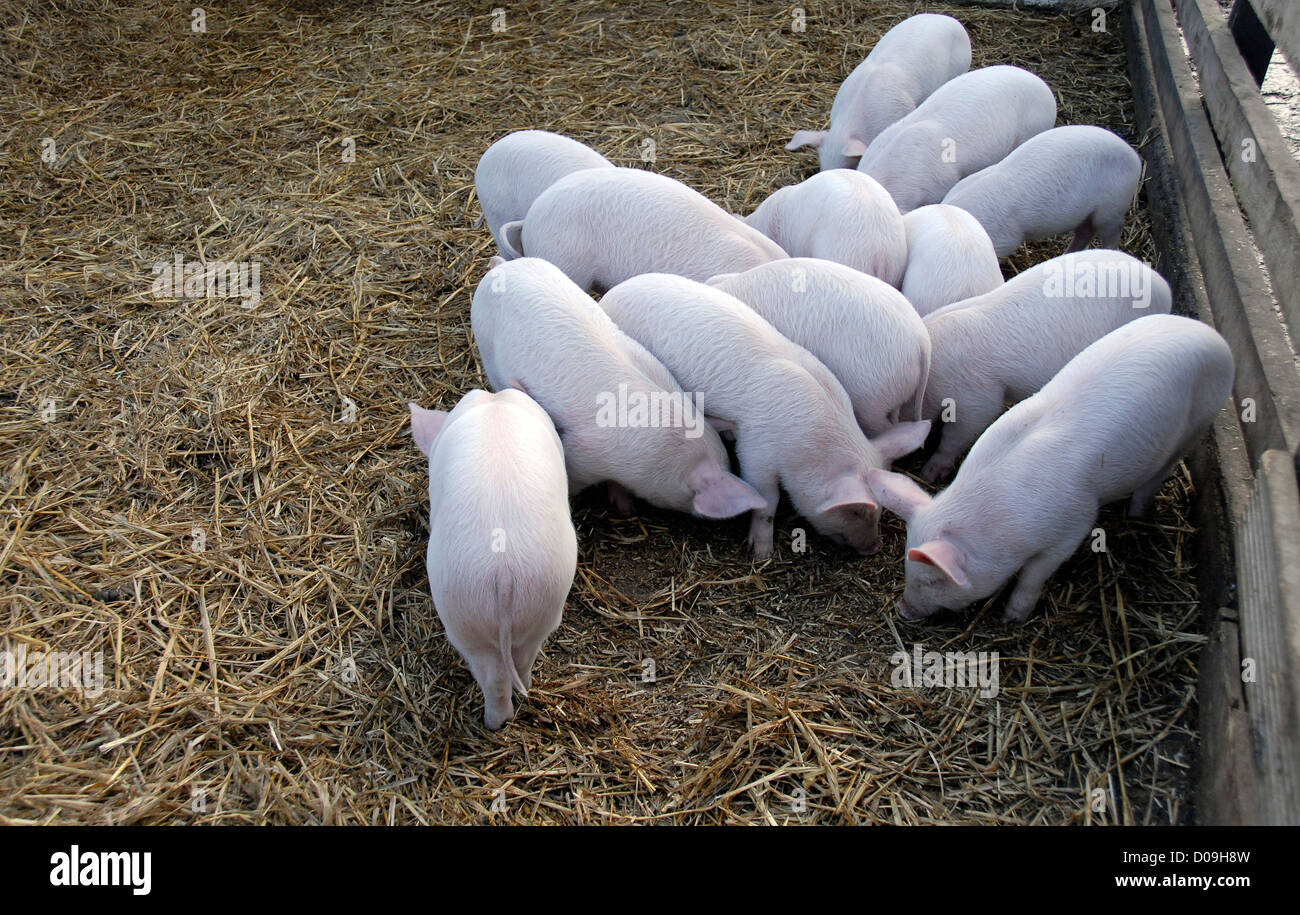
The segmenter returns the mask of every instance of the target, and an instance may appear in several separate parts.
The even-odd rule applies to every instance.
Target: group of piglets
[[[1097,126],[1055,127],[1055,93],[1033,73],[1009,65],[970,70],[971,44],[962,24],[949,16],[922,14],[893,27],[841,85],[825,131],[798,131],[788,147],[818,146],[822,171],[801,183],[775,191],[746,217],[728,212],[672,177],[615,165],[577,140],[537,129],[511,133],[484,152],[474,179],[483,214],[500,252],[472,298],[471,325],[491,392],[471,390],[449,414],[411,405],[412,435],[429,462],[430,528],[427,565],[433,600],[452,643],[466,659],[485,696],[485,722],[495,730],[513,715],[513,692],[526,693],[539,647],[557,626],[577,565],[569,496],[601,482],[620,511],[631,511],[633,499],[712,520],[750,514],[749,544],[757,561],[771,557],[780,490],[818,532],[867,556],[878,551],[881,506],[907,521],[906,586],[898,611],[910,620],[965,607],[1019,577],[1006,606],[1007,619],[1027,619],[1047,579],[1093,528],[1100,505],[1131,495],[1131,512],[1146,513],[1164,478],[1222,405],[1233,382],[1233,357],[1220,335],[1199,321],[1173,316],[1168,283],[1143,263],[1114,249],[1142,174],[1139,156],[1121,138]],[[1073,230],[1070,251],[1003,282],[998,259],[1025,242]],[[936,497],[889,467],[894,460],[922,448],[934,423],[943,428],[921,477],[934,483],[961,469]],[[736,475],[724,438],[735,442]]]

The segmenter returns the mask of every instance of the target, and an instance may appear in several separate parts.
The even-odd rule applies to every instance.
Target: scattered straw
[[[793,822],[1139,823],[1187,821],[1196,653],[1202,643],[1187,548],[1187,480],[1170,482],[1149,525],[1104,512],[1109,553],[1083,551],[1052,579],[1040,613],[1023,629],[1000,624],[997,602],[965,619],[910,625],[888,612],[901,587],[902,525],[887,519],[884,556],[862,562],[814,536],[802,556],[789,551],[795,517],[778,517],[778,559],[755,569],[744,549],[745,522],[709,524],[655,510],[614,518],[594,496],[578,501],[581,565],[564,624],[546,648],[519,719],[495,735],[482,730],[480,695],[434,617],[423,571],[425,470],[406,433],[406,401],[445,407],[482,380],[468,330],[468,301],[490,251],[471,185],[477,155],[510,129],[546,127],[579,137],[622,164],[637,164],[653,139],[656,167],[739,212],[815,169],[814,155],[782,151],[793,129],[822,127],[836,84],[890,25],[932,3],[820,4],[795,34],[788,5],[646,3],[635,15],[592,2],[507,4],[504,33],[448,3],[210,4],[205,35],[191,32],[188,4],[23,4],[0,31],[0,144],[0,627],[9,647],[105,653],[106,692],[96,700],[65,689],[0,693],[0,814],[7,823]],[[979,65],[1012,62],[1037,70],[1059,91],[1062,122],[1102,123],[1134,139],[1118,12],[1100,35],[1087,17],[961,7]],[[891,686],[890,654],[912,646],[1001,652],[1001,695]],[[151,263],[186,258],[260,263],[262,302],[246,310],[237,299],[154,299]],[[1147,217],[1137,213],[1123,247],[1150,259]],[[1059,239],[1013,258],[1013,272],[1063,250]]]

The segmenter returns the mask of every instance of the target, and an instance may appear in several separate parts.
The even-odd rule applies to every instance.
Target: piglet
[[[951,472],[958,458],[1000,414],[1006,402],[1016,402],[1034,393],[1085,347],[1121,325],[1147,315],[1170,312],[1173,297],[1166,281],[1151,268],[1125,253],[1098,249],[1059,256],[1020,274],[989,293],[941,308],[924,318],[932,341],[931,368],[922,414],[926,419],[944,419],[939,447],[923,468],[922,476],[931,483]]]
[[[1017,67],[1001,65],[972,70],[942,85],[914,111],[882,132],[870,145],[856,168],[876,179],[890,193],[903,214],[925,204],[938,203],[960,179],[997,162],[1029,138],[1054,126],[1057,104],[1051,88],[1035,74]]]
[[[514,389],[492,394],[476,389],[465,395],[450,413],[426,410],[410,403],[411,435],[428,462],[430,515],[426,566],[433,602],[451,643],[465,659],[484,696],[484,722],[495,731],[514,715],[512,695],[515,688],[526,697],[535,661],[543,641],[558,627],[576,569],[577,541],[570,514],[562,445],[546,412],[528,396]]]
[[[475,174],[475,188],[485,220],[506,259],[517,255],[503,242],[501,230],[506,223],[523,219],[531,205],[540,194],[562,177],[583,169],[615,167],[607,159],[584,144],[563,135],[541,130],[524,130],[510,133],[493,143],[480,158]]]
[[[1088,346],[1039,392],[1008,411],[981,436],[951,486],[932,498],[906,476],[875,470],[868,477],[883,506],[907,520],[906,584],[898,612],[907,619],[925,618],[943,609],[958,610],[992,594],[1018,572],[1019,577],[1004,610],[1007,620],[1024,621],[1035,607],[1045,582],[1091,532],[1100,506],[1132,494],[1130,512],[1145,514],[1163,481],[1224,404],[1232,387],[1235,366],[1229,346],[1215,330],[1197,320],[1168,315],[1150,315],[1129,323]]]
[[[775,242],[680,182],[639,168],[587,169],[561,178],[538,197],[521,222],[507,223],[502,232],[511,256],[525,255],[545,259],[557,266],[584,290],[604,291],[632,276],[653,272],[667,272],[703,281],[717,273],[740,271],[787,255]]]
[[[769,322],[785,337],[808,350],[832,372],[847,391],[856,421],[868,436],[882,434],[901,420],[919,420],[930,362],[931,339],[923,321],[902,294],[881,280],[837,263],[809,258],[793,258],[767,263],[740,274],[719,275],[707,283],[741,300]]]
[[[1141,180],[1142,164],[1139,154],[1115,133],[1097,126],[1072,125],[1050,129],[1027,140],[1000,161],[962,179],[948,193],[943,202],[970,212],[986,229],[999,256],[1009,256],[1022,244],[1070,230],[1075,232],[1068,251],[1083,250],[1096,235],[1104,249],[1118,247],[1124,220]]]
[[[922,317],[952,303],[989,292],[1001,285],[1003,279],[992,241],[978,221],[965,210],[943,204],[930,204],[911,211],[902,218],[906,232],[907,264],[901,288],[902,293]]]
[[[942,14],[918,14],[892,27],[839,87],[831,107],[829,131],[798,130],[785,149],[792,150],[809,144],[818,148],[821,170],[854,168],[872,140],[887,127],[911,112],[940,85],[969,69],[971,61],[970,39],[960,21]]]
[[[706,420],[703,411],[708,405],[697,395],[687,395],[659,360],[617,328],[603,310],[555,266],[538,258],[524,258],[501,263],[486,274],[472,298],[471,323],[487,378],[494,388],[517,387],[528,392],[553,418],[564,443],[569,480],[573,493],[602,481],[612,481],[611,495],[623,510],[631,509],[625,490],[660,507],[718,520],[742,514],[764,504],[758,493],[728,470],[728,456],[717,431]]]
[[[606,294],[600,304],[623,329],[653,352],[685,386],[705,396],[709,415],[734,431],[742,477],[761,494],[762,503],[751,515],[750,542],[757,560],[769,559],[773,549],[774,517],[783,484],[796,510],[824,535],[868,555],[879,550],[878,507],[866,482],[866,472],[918,448],[924,442],[929,423],[900,423],[870,442],[856,424],[848,395],[829,369],[806,350],[786,338],[754,310],[722,290],[681,277],[651,273],[624,281]]]
[[[869,176],[850,169],[822,171],[799,184],[780,188],[763,201],[745,222],[776,242],[791,257],[820,258],[848,266],[880,279],[894,287],[901,283],[908,256],[906,232],[900,212],[887,192]]]

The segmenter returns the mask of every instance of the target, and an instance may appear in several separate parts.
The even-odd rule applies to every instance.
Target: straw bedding
[[[442,634],[424,581],[425,468],[406,431],[406,401],[445,408],[483,381],[468,329],[469,298],[491,252],[487,229],[475,228],[474,162],[491,141],[511,130],[538,126],[573,135],[621,164],[647,164],[744,213],[772,190],[813,173],[815,154],[781,150],[794,128],[822,128],[837,83],[890,25],[935,3],[809,4],[802,34],[785,4],[651,2],[616,13],[596,2],[505,4],[505,31],[448,3],[229,3],[207,10],[207,33],[193,33],[186,4],[8,3],[0,36],[0,183],[0,626],[7,647],[104,653],[105,693],[11,689],[0,693],[0,820],[13,823],[1185,823],[1195,747],[1195,660],[1203,640],[1190,565],[1186,470],[1167,483],[1152,522],[1127,522],[1118,506],[1102,512],[1109,552],[1082,550],[1051,580],[1037,615],[1024,628],[1001,624],[998,598],[965,617],[912,625],[891,612],[902,585],[903,524],[886,513],[883,555],[864,561],[811,534],[804,554],[789,549],[800,522],[787,508],[777,517],[777,558],[756,568],[745,551],[746,522],[708,523],[644,508],[620,518],[594,493],[575,502],[581,560],[564,621],[540,658],[531,695],[504,731],[485,732],[477,686]],[[1136,144],[1118,12],[1104,34],[1090,31],[1091,16],[959,7],[979,65],[1014,63],[1036,70],[1059,91],[1061,122],[1108,125]],[[932,650],[999,651],[1001,694],[892,685],[890,655],[919,643]],[[185,259],[259,263],[262,299],[155,297],[152,263]],[[1152,259],[1147,218],[1139,205],[1124,234],[1125,251]],[[1009,275],[1063,250],[1063,240],[1035,245],[1005,264]]]

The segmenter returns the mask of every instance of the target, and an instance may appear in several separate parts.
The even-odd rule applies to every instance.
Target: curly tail
[[[506,260],[516,259],[525,256],[523,252],[522,235],[524,220],[515,220],[503,224],[500,230],[500,247]]]

